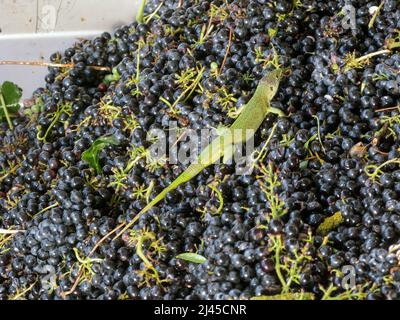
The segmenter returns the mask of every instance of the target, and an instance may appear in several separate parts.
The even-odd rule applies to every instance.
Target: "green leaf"
[[[22,96],[22,90],[15,84],[11,82],[7,81],[2,84],[1,88],[1,92],[3,96],[6,106],[10,106],[18,104]]]
[[[106,84],[110,84],[110,83],[118,81],[120,78],[121,77],[117,69],[117,67],[116,67],[112,69],[112,74],[107,75],[104,79],[104,81]]]
[[[10,129],[13,129],[13,127],[10,115],[17,113],[20,107],[19,104],[20,99],[22,96],[22,92],[20,88],[12,82],[6,81],[0,87],[0,121],[6,120],[8,123]]]
[[[300,163],[300,170],[306,170],[308,168],[309,162],[310,161],[306,160]]]
[[[317,229],[317,234],[322,236],[326,236],[331,231],[335,229],[339,226],[345,221],[341,212],[337,212],[332,216],[325,219],[320,225]]]
[[[198,264],[202,264],[206,262],[207,260],[205,257],[194,253],[183,253],[185,254],[181,254],[176,257],[178,259],[183,260],[194,263]]]
[[[270,28],[268,30],[268,34],[271,39],[275,37],[277,35],[278,31],[278,29]]]
[[[9,114],[13,114],[17,113],[20,108],[20,106],[18,105],[12,105],[10,106],[6,106],[7,111]],[[0,119],[1,119],[6,116],[3,108],[0,108]]]
[[[85,151],[82,155],[82,160],[86,161],[89,165],[91,168],[95,169],[98,174],[100,174],[102,169],[100,165],[99,158],[99,153],[106,147],[112,145],[119,145],[119,141],[113,136],[110,136],[106,137],[102,137],[96,140],[89,149]]]

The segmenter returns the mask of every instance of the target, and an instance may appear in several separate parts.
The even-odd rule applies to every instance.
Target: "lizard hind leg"
[[[269,107],[267,111],[267,113],[270,113],[278,115],[280,117],[286,117],[286,114],[281,110],[277,108],[271,107]]]

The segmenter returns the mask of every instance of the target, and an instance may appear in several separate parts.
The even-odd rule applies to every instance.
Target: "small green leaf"
[[[206,262],[207,260],[205,257],[194,253],[183,253],[185,254],[181,254],[176,257],[178,259],[183,260],[194,263],[198,264],[202,264]]]
[[[339,226],[345,221],[341,212],[337,212],[332,216],[325,219],[320,225],[317,229],[317,234],[322,236],[326,236],[331,231],[335,229]]]
[[[86,161],[89,165],[91,168],[95,169],[98,174],[100,174],[102,169],[99,162],[99,153],[106,147],[110,145],[119,145],[119,141],[113,136],[109,136],[107,137],[102,137],[96,140],[89,149],[85,151],[82,155],[82,160]]]
[[[300,170],[304,170],[308,168],[309,162],[310,161],[306,160],[300,163]]]
[[[268,34],[271,39],[275,37],[277,35],[278,31],[278,29],[270,28],[268,30]]]
[[[1,88],[1,92],[4,98],[4,99],[6,106],[9,106],[18,104],[22,96],[22,90],[15,84],[11,82],[7,81],[6,81],[2,84]]]
[[[8,123],[10,129],[13,129],[13,127],[10,115],[17,113],[20,107],[19,105],[19,101],[22,95],[22,92],[20,88],[12,82],[6,81],[0,87],[0,121],[6,120]]]
[[[118,81],[120,78],[121,77],[117,69],[117,67],[116,67],[112,69],[112,74],[107,75],[104,79],[104,81],[106,84],[110,84],[110,83]]]
[[[20,108],[20,106],[18,105],[13,105],[9,106],[7,106],[6,105],[7,111],[9,114],[13,114],[17,113]],[[0,119],[1,119],[6,116],[3,108],[0,108]]]

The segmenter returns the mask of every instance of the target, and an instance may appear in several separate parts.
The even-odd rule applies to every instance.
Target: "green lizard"
[[[159,194],[138,214],[135,217],[116,237],[117,238],[134,225],[139,218],[157,204],[163,200],[168,193],[174,190],[181,185],[189,181],[200,173],[206,168],[220,160],[223,156],[227,156],[227,150],[231,153],[232,144],[236,144],[246,141],[248,137],[247,130],[253,130],[253,135],[259,128],[263,122],[268,113],[278,114],[280,116],[285,116],[281,110],[271,107],[270,103],[276,94],[278,90],[282,72],[280,69],[276,69],[261,80],[252,98],[246,105],[237,119],[230,128],[224,129],[222,134],[210,143],[201,153],[198,158],[197,162],[189,166],[181,175]]]

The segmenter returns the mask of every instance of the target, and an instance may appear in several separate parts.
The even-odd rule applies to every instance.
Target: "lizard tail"
[[[167,194],[173,191],[183,184],[189,181],[194,177],[198,175],[205,167],[204,165],[197,164],[192,165],[175,180],[166,188],[160,193],[139,212],[130,223],[125,226],[115,237],[114,239],[116,239],[123,235],[126,231],[134,225],[140,218],[142,216],[146,213],[153,207],[163,200]]]

